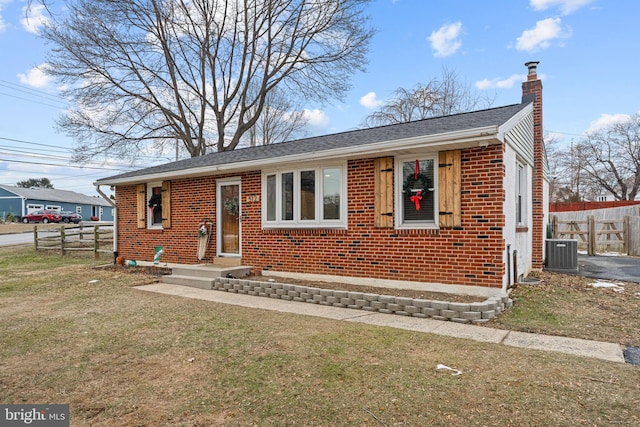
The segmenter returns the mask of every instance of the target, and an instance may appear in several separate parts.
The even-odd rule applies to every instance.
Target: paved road
[[[640,283],[640,258],[636,257],[616,256],[598,256],[578,255],[578,262],[579,270],[577,274],[587,277],[601,279],[623,281]]]
[[[9,246],[25,244],[33,244],[34,239],[33,232],[25,232],[27,233],[4,234],[0,235],[0,246]],[[45,237],[48,231],[44,230],[39,230],[38,233],[39,237]],[[59,230],[51,230],[51,233],[55,233],[59,234]]]

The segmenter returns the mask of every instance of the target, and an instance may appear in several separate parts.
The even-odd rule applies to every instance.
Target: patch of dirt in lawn
[[[473,302],[483,302],[487,298],[476,296],[427,291],[407,289],[403,289],[373,286],[359,285],[336,282],[315,281],[295,278],[273,278],[262,276],[251,276],[246,279],[260,281],[266,281],[272,279],[276,282],[325,289],[368,293],[418,299],[468,303]]]

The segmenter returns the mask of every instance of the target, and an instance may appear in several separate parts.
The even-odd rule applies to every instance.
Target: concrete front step
[[[213,284],[216,279],[197,277],[191,276],[177,275],[174,274],[170,275],[166,275],[162,277],[162,283],[178,285],[210,290],[213,288]]]
[[[205,264],[203,265],[176,265],[172,266],[172,274],[162,276],[162,283],[181,285],[204,289],[212,289],[215,278],[225,278],[229,277],[236,278],[242,278],[251,275],[251,266],[224,266]]]
[[[172,267],[172,274],[175,275],[197,277],[206,278],[227,277],[240,278],[245,277],[251,274],[251,266],[223,266],[207,264],[202,264],[200,265],[181,265]]]

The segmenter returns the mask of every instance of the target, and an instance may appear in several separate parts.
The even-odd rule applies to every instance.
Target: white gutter
[[[171,179],[193,177],[229,171],[254,170],[263,168],[266,162],[271,162],[279,164],[293,163],[313,160],[317,160],[319,156],[327,160],[338,158],[345,158],[357,156],[378,155],[388,152],[402,150],[437,148],[444,146],[472,147],[480,141],[496,140],[502,142],[503,135],[499,134],[499,126],[488,126],[469,130],[443,133],[430,136],[426,138],[422,136],[392,141],[386,141],[370,144],[365,144],[326,150],[320,150],[270,159],[263,159],[202,167],[130,177],[94,183],[95,186],[106,185],[133,184],[161,179]]]
[[[117,251],[118,247],[118,243],[117,236],[118,238],[117,229],[117,206],[115,202],[110,198],[100,189],[100,185],[96,185],[94,184],[98,193],[113,207],[113,249],[114,255]],[[115,258],[114,261],[115,264]]]

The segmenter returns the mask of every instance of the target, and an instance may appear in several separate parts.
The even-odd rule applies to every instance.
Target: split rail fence
[[[38,225],[34,226],[34,244],[36,250],[57,250],[61,251],[63,255],[72,251],[93,251],[95,259],[99,258],[99,253],[107,253],[111,254],[113,250],[114,228],[112,223],[105,223],[88,226],[80,224],[76,226],[61,226],[59,229],[55,228],[48,228],[45,230],[38,230]]]
[[[640,212],[629,211],[635,215],[626,215],[616,218],[611,216],[611,212],[583,211],[582,213],[576,212],[559,212],[550,215],[550,233],[554,239],[574,239],[578,241],[578,249],[585,251],[590,255],[607,252],[616,252],[632,256],[640,256]],[[598,211],[607,211],[603,209]]]

